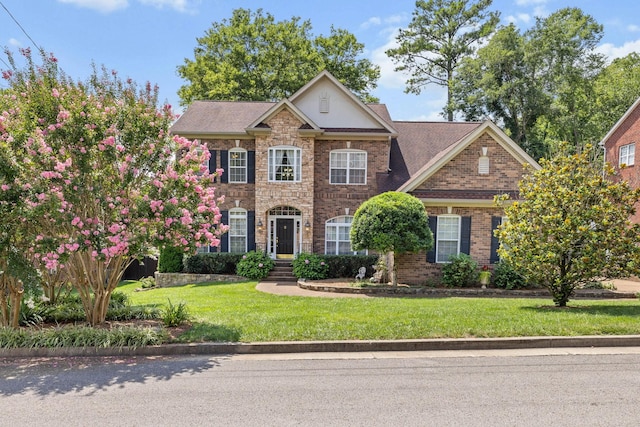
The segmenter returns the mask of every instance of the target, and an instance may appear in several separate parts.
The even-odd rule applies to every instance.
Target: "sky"
[[[141,85],[150,82],[160,87],[160,101],[170,103],[178,114],[182,111],[177,91],[186,82],[179,77],[175,69],[187,59],[193,60],[198,38],[203,37],[212,24],[230,18],[234,9],[243,8],[271,13],[278,20],[289,20],[294,16],[311,22],[313,35],[329,35],[331,26],[348,30],[365,46],[363,55],[381,68],[381,76],[374,94],[386,105],[393,120],[415,120],[438,121],[444,120],[441,114],[446,95],[443,88],[433,85],[426,87],[420,95],[404,93],[406,76],[394,70],[395,65],[384,52],[394,46],[397,30],[409,24],[416,0],[233,0],[0,0],[0,45],[16,53],[22,48],[38,46],[57,57],[61,68],[75,80],[84,80],[91,74],[91,63],[117,71],[122,78],[131,78]],[[491,9],[501,12],[501,24],[515,23],[522,31],[534,25],[536,17],[544,17],[564,7],[578,7],[604,26],[604,35],[598,49],[611,60],[640,50],[640,7],[636,0],[494,0]],[[0,69],[7,69],[6,56],[0,54]],[[6,87],[6,82],[0,80],[0,87]]]

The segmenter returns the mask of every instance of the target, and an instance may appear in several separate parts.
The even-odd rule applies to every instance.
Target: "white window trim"
[[[451,262],[447,260],[443,261],[439,260],[439,245],[440,241],[445,241],[450,242],[454,240],[450,239],[441,239],[440,236],[439,228],[441,224],[441,219],[446,218],[457,218],[458,222],[458,229],[457,244],[456,255],[460,255],[461,233],[461,227],[462,229],[461,219],[462,217],[458,215],[446,214],[437,216],[436,237],[436,246],[435,259],[436,263],[445,264]]]
[[[229,223],[230,227],[227,234],[228,242],[228,251],[232,252],[232,248],[231,239],[234,237],[244,237],[244,250],[239,252],[233,252],[234,253],[247,253],[248,235],[248,215],[247,210],[240,208],[234,208],[229,210]],[[244,230],[244,234],[232,234],[233,230],[231,226],[232,217],[240,218],[240,217],[244,218],[245,226]]]
[[[620,146],[619,151],[619,167],[622,167],[622,165],[633,166],[635,162],[635,143],[631,143],[624,145]]]
[[[292,146],[275,146],[268,149],[268,182],[283,183],[301,182],[302,170],[301,148]],[[279,150],[294,150],[293,163],[293,172],[294,180],[276,180],[276,168],[275,159],[276,161],[275,153]]]
[[[233,148],[228,151],[228,170],[229,168],[228,175],[228,183],[239,183],[237,184],[247,183],[248,169],[248,154],[247,150],[240,148]],[[244,167],[232,166],[232,157],[233,153],[244,153]],[[244,169],[244,180],[233,180],[231,172],[232,169]]]
[[[343,215],[328,219],[325,223],[325,248],[324,253],[327,255],[340,255],[339,250],[340,242],[345,242],[345,240],[339,240],[339,227],[349,227],[349,232],[352,225],[353,219],[353,215]],[[336,233],[336,240],[328,240],[328,228],[335,228]],[[328,251],[328,241],[335,242],[336,246],[335,251],[330,253]],[[347,254],[355,255],[359,253],[359,251],[354,251],[349,240],[349,243],[351,251]],[[366,250],[364,253],[367,254]]]
[[[367,185],[368,161],[368,155],[367,151],[362,150],[348,149],[339,149],[330,151],[329,158],[329,180],[330,184],[335,185]],[[332,182],[332,170],[337,169],[344,169],[342,168],[334,168],[332,162],[332,153],[347,153],[348,159],[347,158],[346,176],[347,182],[341,183]],[[364,182],[360,183],[353,183],[349,182],[350,175],[349,172],[351,170],[349,166],[351,154],[364,154],[364,160],[365,164],[364,171]],[[362,170],[362,168],[354,168],[354,170]]]

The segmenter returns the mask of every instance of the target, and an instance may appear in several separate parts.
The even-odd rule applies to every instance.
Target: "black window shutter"
[[[460,252],[465,254],[470,255],[471,237],[471,217],[467,216],[461,218],[461,233]]]
[[[209,173],[212,174],[216,172],[217,167],[216,158],[216,154],[217,154],[216,150],[209,150],[210,154],[209,165]],[[216,182],[217,178],[213,180]]]
[[[247,251],[254,251],[256,248],[255,224],[255,211],[247,211],[247,239],[248,237],[247,246]]]
[[[493,264],[499,262],[500,259],[498,253],[499,244],[499,240],[497,236],[495,236],[495,231],[502,221],[502,218],[497,216],[493,216],[491,220],[491,242],[490,263]]]
[[[220,153],[220,158],[221,166],[220,166],[224,171],[221,178],[221,183],[228,183],[228,150],[221,150]]]
[[[437,216],[429,216],[428,219],[429,227],[433,235],[433,245],[431,249],[427,253],[427,261],[430,263],[436,263],[436,242],[437,238],[436,234],[437,228]]]
[[[221,252],[229,252],[229,236],[228,232],[221,236],[221,242],[220,244]],[[229,217],[229,212],[226,210],[222,211],[221,212],[221,221],[224,225],[228,225]]]
[[[255,183],[255,151],[248,151],[247,154],[247,182],[250,183]]]

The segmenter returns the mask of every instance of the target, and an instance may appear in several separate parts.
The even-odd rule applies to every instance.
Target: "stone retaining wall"
[[[248,280],[243,277],[235,275],[209,274],[174,273],[162,273],[156,272],[155,275],[156,285],[160,287],[183,286],[181,285],[212,282],[240,282]]]

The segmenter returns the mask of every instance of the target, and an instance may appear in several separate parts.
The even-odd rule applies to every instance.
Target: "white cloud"
[[[87,8],[96,10],[103,13],[110,13],[120,9],[128,8],[128,0],[58,0],[59,2],[69,4],[73,4],[79,7]]]
[[[596,48],[596,52],[604,55],[611,60],[622,57],[624,57],[633,52],[640,52],[640,39],[637,40],[626,42],[621,46],[617,47],[611,43],[606,43],[601,45]]]
[[[510,15],[505,18],[508,23],[512,23],[516,24],[519,23],[523,23],[527,24],[531,22],[531,15],[530,15],[526,13],[520,13],[516,15]]]
[[[633,24],[627,26],[627,30],[631,32],[639,32],[640,30],[640,26]]]
[[[18,40],[14,38],[10,38],[8,43],[9,43],[10,46],[17,47],[17,48],[22,47],[22,43]]]
[[[166,7],[173,9],[180,12],[190,12],[194,9],[190,5],[188,0],[139,0],[140,3],[144,5],[149,5],[157,8],[162,9]]]
[[[516,5],[520,6],[524,6],[537,5],[545,4],[549,1],[547,0],[516,0]]]
[[[396,36],[399,30],[395,29],[394,31],[389,31],[387,40],[385,44],[376,48],[371,51],[371,61],[380,67],[380,78],[378,82],[380,87],[398,89],[404,89],[406,82],[406,76],[405,76],[399,72],[394,71],[396,65],[385,53],[388,49],[397,47]]]
[[[378,17],[372,17],[367,20],[368,21],[363,22],[360,26],[361,29],[367,29],[373,26],[377,26],[381,24],[382,22],[380,18]]]

